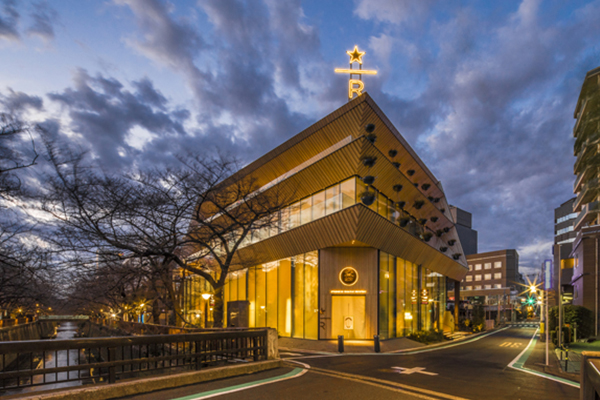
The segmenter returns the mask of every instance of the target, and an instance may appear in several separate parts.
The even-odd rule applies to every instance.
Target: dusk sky
[[[105,168],[118,170],[175,163],[175,154],[219,148],[250,162],[325,116],[347,102],[347,75],[336,75],[333,69],[348,66],[347,51],[357,45],[365,52],[364,68],[379,70],[379,75],[365,78],[365,88],[442,183],[449,202],[472,213],[474,228],[479,231],[479,252],[515,248],[521,256],[521,272],[530,273],[552,254],[554,208],[573,196],[573,113],[585,72],[600,65],[600,1],[473,1],[391,0],[321,1],[274,0],[252,1],[222,0],[6,1],[0,5],[0,104],[5,111],[42,124],[59,139],[90,151]]]

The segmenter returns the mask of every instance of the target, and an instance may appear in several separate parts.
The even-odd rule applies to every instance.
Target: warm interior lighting
[[[208,300],[211,296],[211,294],[209,293],[202,293],[201,296],[204,300]]]
[[[366,294],[367,292],[367,290],[330,290],[330,294]]]

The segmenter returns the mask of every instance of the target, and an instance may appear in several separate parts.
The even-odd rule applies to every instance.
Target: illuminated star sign
[[[362,57],[366,52],[360,52],[356,45],[353,50],[348,50],[347,53],[350,57],[350,68],[346,69],[336,68],[335,71],[337,73],[349,73],[350,75],[348,91],[348,97],[350,101],[355,93],[359,97],[364,89],[364,84],[362,81],[362,75],[376,75],[378,71],[372,70],[362,70]],[[354,69],[352,68],[354,62],[359,62],[359,69]],[[359,75],[361,79],[353,79],[353,75]]]

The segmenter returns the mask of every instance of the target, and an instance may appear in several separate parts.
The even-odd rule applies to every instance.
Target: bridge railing
[[[582,354],[582,360],[580,374],[581,379],[580,380],[580,400],[595,400],[600,398],[600,352],[583,351]]]
[[[17,342],[0,342],[0,357],[17,354],[16,361],[0,373],[0,387],[4,390],[29,386],[35,386],[65,382],[93,383],[104,382],[113,383],[120,379],[144,376],[159,371],[173,371],[197,369],[230,361],[244,362],[266,360],[268,356],[268,330],[262,330],[168,335],[158,335],[62,340],[21,341]]]

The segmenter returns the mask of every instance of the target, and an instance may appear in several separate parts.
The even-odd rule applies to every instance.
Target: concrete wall
[[[0,341],[19,341],[38,340],[50,338],[56,334],[57,321],[37,321],[31,323],[9,327],[3,328],[0,329]],[[5,365],[10,365],[16,358],[17,354],[6,354],[5,357],[0,357],[0,371],[4,371]]]

